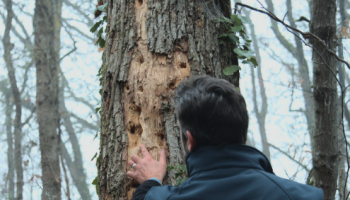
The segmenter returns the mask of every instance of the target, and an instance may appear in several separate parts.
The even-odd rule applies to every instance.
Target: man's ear
[[[187,147],[189,151],[193,151],[196,146],[196,140],[193,136],[189,131],[186,131],[187,139]]]

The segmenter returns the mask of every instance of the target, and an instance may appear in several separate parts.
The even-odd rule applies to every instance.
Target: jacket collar
[[[208,146],[200,147],[191,152],[186,156],[186,160],[188,175],[190,177],[197,173],[204,171],[208,171],[221,168],[230,168],[228,167],[237,168],[245,168],[263,170],[270,173],[274,173],[273,172],[271,165],[266,157],[258,150],[252,147],[245,145],[227,145],[223,146]]]

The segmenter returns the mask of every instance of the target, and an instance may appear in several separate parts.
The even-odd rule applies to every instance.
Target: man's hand
[[[160,153],[160,155],[159,162],[153,159],[147,150],[144,145],[140,145],[141,153],[142,151],[143,158],[138,157],[137,155],[133,155],[128,163],[131,168],[133,164],[137,164],[133,167],[134,172],[130,171],[127,172],[127,176],[128,176],[134,179],[141,184],[145,181],[151,178],[156,178],[161,182],[162,182],[166,172],[166,157],[165,152],[163,149]]]

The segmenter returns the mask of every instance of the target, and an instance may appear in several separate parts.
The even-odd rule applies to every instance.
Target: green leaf
[[[92,185],[97,185],[98,183],[98,177],[94,177],[96,178],[92,181]]]
[[[98,21],[98,22],[94,24],[92,28],[91,27],[90,32],[94,33],[100,25],[101,25],[102,21]]]
[[[97,156],[97,151],[93,157],[92,157],[91,161],[93,161]]]
[[[103,32],[103,28],[104,27],[100,28],[97,34],[98,39],[100,36],[101,38],[101,36]]]
[[[106,3],[102,5],[97,7],[97,10],[101,11],[105,11],[104,10],[107,5],[107,3]]]
[[[98,112],[101,108],[102,107],[98,107],[96,108],[95,109],[95,113],[99,113]]]
[[[102,48],[106,47],[105,46],[105,40],[101,38],[99,38],[99,46]]]
[[[251,51],[243,50],[242,50],[239,48],[235,48],[234,51],[239,57],[245,57],[249,59],[252,57],[253,57],[253,55]]]
[[[239,17],[243,23],[247,24],[251,24],[252,23],[250,19],[247,17],[243,17],[245,16],[238,15],[238,19]]]
[[[258,66],[258,63],[255,57],[251,57],[249,60],[253,65],[254,67]]]
[[[175,167],[171,165],[167,165],[167,170],[169,171],[175,169]]]
[[[238,87],[234,88],[238,91],[240,91],[240,88]]]
[[[242,69],[238,66],[236,65],[232,65],[228,67],[226,67],[223,71],[224,75],[229,76],[229,75],[233,75],[236,71]]]
[[[238,32],[242,30],[243,28],[243,26],[241,25],[236,25],[230,29],[232,30],[230,31],[234,32]]]
[[[98,133],[97,131],[93,139],[94,140],[98,137]]]

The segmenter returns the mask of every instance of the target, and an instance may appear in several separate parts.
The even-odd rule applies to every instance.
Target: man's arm
[[[150,179],[146,181],[145,181],[138,187],[134,193],[132,200],[144,200],[145,197],[147,193],[152,187],[157,186],[161,186],[161,185],[158,181]]]

